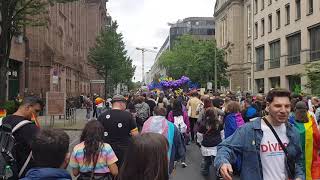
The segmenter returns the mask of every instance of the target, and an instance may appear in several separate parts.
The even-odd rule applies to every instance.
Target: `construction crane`
[[[145,84],[145,80],[144,65],[144,53],[146,52],[157,53],[157,51],[151,49],[136,47],[136,50],[138,50],[142,52],[142,82],[144,86]],[[153,49],[157,49],[157,47],[153,47]]]

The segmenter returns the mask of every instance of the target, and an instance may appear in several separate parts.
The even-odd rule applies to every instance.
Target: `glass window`
[[[261,36],[264,36],[265,32],[265,23],[263,18],[261,21]]]
[[[269,67],[270,69],[275,68],[279,68],[280,66],[280,55],[281,57],[280,48],[281,50],[280,45],[280,41],[275,41],[277,42],[273,42],[269,44],[270,48],[270,58]]]
[[[259,37],[258,36],[258,23],[256,21],[255,26],[255,38]]]
[[[280,10],[281,9],[277,10],[276,14],[277,18],[277,29],[279,29],[281,25],[281,18],[280,14]]]
[[[256,48],[256,71],[259,71],[264,70],[264,58],[265,60],[264,51],[264,46],[262,47]]]
[[[300,0],[296,0],[296,18],[297,20],[301,18],[301,1]]]
[[[300,63],[300,59],[301,43],[301,37],[300,33],[293,35],[289,37],[287,37],[288,56],[287,59],[287,65],[291,65],[298,64]]]
[[[310,34],[310,61],[320,60],[320,26],[318,26],[309,30]]]
[[[286,11],[286,25],[290,24],[290,6],[288,3],[285,7]]]
[[[254,9],[255,15],[257,13],[258,9],[258,1],[256,0],[254,0]]]
[[[269,32],[268,30],[269,33],[272,32],[272,14],[269,14],[268,18],[269,22]]]
[[[308,0],[308,14],[312,14],[313,12],[313,0]]]

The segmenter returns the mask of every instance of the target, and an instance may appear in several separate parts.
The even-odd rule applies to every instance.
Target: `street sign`
[[[52,83],[54,84],[58,84],[59,80],[59,77],[54,75],[52,78]]]
[[[93,84],[104,84],[105,82],[105,80],[90,80],[90,83]]]
[[[46,95],[46,109],[47,115],[51,116],[58,115],[63,115],[65,114],[66,104],[66,97],[65,93],[61,92],[47,92]]]

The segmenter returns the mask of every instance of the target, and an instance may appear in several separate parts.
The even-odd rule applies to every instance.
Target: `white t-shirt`
[[[261,128],[263,132],[263,135],[260,147],[260,152],[263,174],[263,179],[266,180],[284,180],[288,179],[285,164],[285,155],[281,147],[276,138],[269,127],[266,124],[262,119],[261,124]],[[289,140],[286,134],[286,128],[285,124],[281,124],[281,126],[273,127],[284,145],[287,146]]]

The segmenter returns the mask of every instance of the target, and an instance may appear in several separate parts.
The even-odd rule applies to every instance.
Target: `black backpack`
[[[1,149],[0,158],[0,180],[5,180],[13,177],[18,175],[18,177],[20,177],[24,171],[30,160],[32,156],[32,152],[31,151],[29,155],[23,166],[20,170],[14,169],[17,167],[16,160],[13,155],[12,151],[15,144],[15,139],[13,135],[14,131],[15,132],[22,127],[27,124],[31,123],[33,122],[26,120],[20,121],[17,125],[12,128],[9,124],[4,124],[0,125],[0,151]],[[19,174],[15,174],[14,172],[19,172]]]

